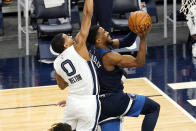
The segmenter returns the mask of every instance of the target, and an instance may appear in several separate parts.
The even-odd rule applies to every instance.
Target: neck
[[[96,48],[99,48],[110,49],[108,45],[106,44],[102,44],[104,43],[97,45]]]

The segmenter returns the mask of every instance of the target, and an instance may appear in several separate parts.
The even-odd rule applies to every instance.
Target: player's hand
[[[56,105],[61,107],[65,107],[66,103],[66,100],[61,100],[63,101],[59,101]]]
[[[139,26],[139,27],[141,31],[140,32],[136,31],[136,33],[139,37],[140,36],[141,39],[145,39],[147,35],[151,30],[152,26],[151,24],[144,24],[146,25],[141,26],[143,25]]]

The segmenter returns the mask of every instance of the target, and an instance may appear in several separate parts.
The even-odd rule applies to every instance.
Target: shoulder
[[[86,46],[86,40],[85,42],[83,35],[82,37],[82,33],[78,32],[74,39],[76,44],[74,44],[74,47],[76,51],[77,51],[84,47],[85,44]]]
[[[106,54],[111,52],[112,51],[107,49],[101,48],[93,48],[95,49],[90,52],[97,57],[99,58],[97,59],[102,59],[102,57],[106,55]]]
[[[84,35],[80,32],[78,32],[74,39],[75,39],[75,41],[77,45],[84,44],[86,42],[84,38]]]
[[[58,55],[57,58],[54,60],[53,65],[55,69],[58,64],[60,60]]]
[[[101,48],[96,48],[96,50],[95,50],[97,54],[101,54],[104,55],[113,51],[107,49]]]

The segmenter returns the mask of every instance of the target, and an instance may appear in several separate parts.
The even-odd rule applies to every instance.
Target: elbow
[[[86,4],[84,8],[85,8],[83,14],[87,16],[91,16],[92,18],[93,14],[93,3],[88,3],[88,5]],[[91,0],[90,2],[92,2]]]
[[[93,9],[89,8],[88,8],[85,13],[85,15],[92,17],[93,15]]]
[[[92,12],[89,8],[89,10],[86,10],[83,14],[83,16],[87,17],[91,17],[92,19],[93,14],[93,10]]]
[[[68,85],[66,83],[62,82],[58,83],[57,81],[58,87],[62,90],[64,90]]]
[[[144,67],[145,65],[145,61],[141,61],[143,62],[138,62],[137,65],[137,67]]]
[[[65,86],[59,86],[60,89],[63,90],[67,87]]]
[[[144,67],[145,63],[140,63],[138,67]]]

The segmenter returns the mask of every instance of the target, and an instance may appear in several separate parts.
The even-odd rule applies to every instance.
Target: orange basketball
[[[135,34],[138,30],[138,32],[142,32],[143,31],[145,27],[144,25],[147,24],[151,25],[152,24],[151,19],[151,18],[147,12],[139,10],[140,11],[136,11],[131,13],[128,20],[129,27]]]

